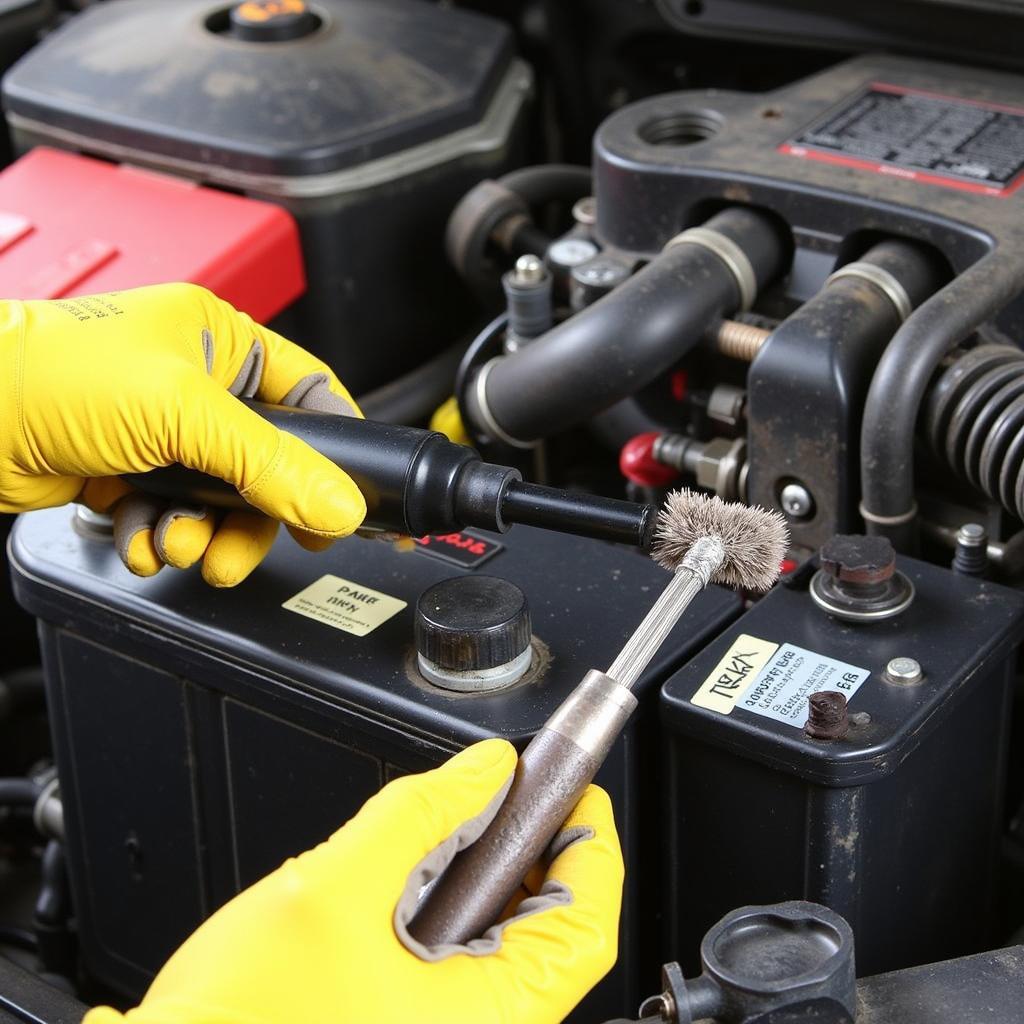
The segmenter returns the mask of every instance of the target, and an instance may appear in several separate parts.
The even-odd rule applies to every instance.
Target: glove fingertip
[[[232,512],[224,519],[211,540],[204,556],[201,570],[204,581],[215,588],[230,588],[238,585],[250,575],[268,553],[275,539],[278,526],[275,521],[247,512]]]
[[[82,1024],[123,1024],[126,1018],[121,1013],[109,1006],[98,1006],[89,1010],[82,1020]]]
[[[331,464],[330,469],[315,474],[309,483],[309,495],[308,510],[303,517],[302,527],[312,533],[328,536],[334,539],[351,535],[362,524],[367,512],[365,498],[348,475]]]
[[[365,499],[352,479],[339,467],[293,435],[282,433],[280,437],[280,450],[272,468],[242,494],[249,502],[271,517],[315,535],[334,538],[348,536],[359,527],[366,515]]]
[[[439,771],[465,774],[473,776],[483,775],[498,778],[502,783],[515,768],[518,756],[513,745],[505,739],[494,737],[473,744],[452,757]]]
[[[122,559],[126,567],[134,574],[141,577],[151,577],[160,571],[164,564],[160,558],[155,546],[153,530],[148,529],[138,531],[131,537],[123,551]]]
[[[589,827],[600,833],[610,831],[614,832],[615,827],[613,806],[609,795],[603,788],[595,784],[589,784],[562,829]]]
[[[315,553],[320,553],[329,549],[335,542],[337,538],[310,533],[298,527],[289,526],[288,531],[297,544],[305,550]]]
[[[487,739],[466,748],[435,769],[419,774],[404,776],[390,783],[365,805],[360,815],[384,822],[415,813],[418,818],[419,834],[411,842],[416,857],[404,868],[407,875],[413,863],[467,822],[484,812],[508,782],[515,769],[517,755],[514,747],[503,739]],[[430,808],[430,814],[419,813],[425,806]],[[414,836],[414,830],[410,827],[408,834]]]
[[[213,536],[216,523],[213,515],[207,511],[200,514],[175,509],[163,516],[156,531],[155,541],[159,553],[165,563],[175,568],[186,569],[196,563],[204,554]]]

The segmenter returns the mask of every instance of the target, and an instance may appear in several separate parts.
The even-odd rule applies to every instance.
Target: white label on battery
[[[724,714],[729,714],[739,699],[746,691],[753,680],[777,650],[778,644],[741,633],[691,699],[695,705]]]
[[[325,575],[284,603],[281,607],[360,637],[368,634],[406,607],[406,602],[369,588],[356,582],[332,575]]]
[[[802,729],[807,721],[809,695],[823,691],[839,692],[850,699],[870,675],[869,670],[835,660],[791,644],[782,644],[737,700],[735,705],[745,710]]]

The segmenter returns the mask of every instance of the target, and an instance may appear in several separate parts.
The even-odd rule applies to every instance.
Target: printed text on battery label
[[[405,602],[352,581],[332,575],[325,575],[283,604],[284,608],[357,636],[365,636],[407,606]]]
[[[730,714],[736,707],[801,729],[807,720],[808,698],[813,694],[825,690],[843,693],[849,700],[869,676],[869,671],[790,644],[780,645],[741,633],[691,699],[692,704],[723,714]]]
[[[838,692],[850,699],[870,674],[868,670],[835,660],[790,644],[783,644],[738,700],[737,705],[747,711],[799,728],[804,726],[808,713],[808,699],[812,694],[824,691]]]

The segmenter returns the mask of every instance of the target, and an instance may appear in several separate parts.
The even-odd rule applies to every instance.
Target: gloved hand
[[[445,947],[432,962],[415,955],[400,938],[422,881],[421,861],[483,813],[489,821],[517,763],[514,748],[503,740],[488,740],[468,748],[437,770],[391,782],[329,841],[289,862],[220,909],[175,953],[156,978],[141,1005],[124,1016],[106,1007],[87,1013],[84,1024],[371,1024],[557,1024],[611,967],[616,956],[623,867],[609,799],[602,789],[590,786],[557,841],[538,895],[522,902],[513,917],[466,947]],[[457,844],[446,844],[448,863]]]
[[[355,403],[325,364],[196,285],[171,284],[82,298],[52,301],[0,302],[0,511],[15,512],[81,501],[96,511],[115,511],[115,542],[126,565],[140,575],[151,575],[165,563],[184,568],[203,558],[203,576],[213,585],[230,586],[242,581],[268,551],[281,520],[303,545],[317,550],[357,529],[365,514],[364,498],[347,475],[303,442],[276,429],[238,401],[235,395],[359,416]],[[173,509],[134,492],[115,474],[139,472],[176,462],[224,478],[268,518],[249,511],[230,512],[220,521],[206,509]]]

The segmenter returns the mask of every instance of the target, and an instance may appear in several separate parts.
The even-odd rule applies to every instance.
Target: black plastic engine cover
[[[124,0],[94,5],[68,21],[3,76],[3,107],[17,152],[42,144],[156,170],[279,204],[295,216],[301,233],[308,290],[278,327],[331,364],[355,395],[360,395],[416,367],[470,329],[472,300],[445,259],[442,240],[448,212],[480,178],[498,176],[518,161],[522,110],[532,80],[526,65],[514,59],[511,31],[497,19],[411,0],[323,0],[308,7],[319,23],[312,32],[287,41],[240,39],[230,33],[230,5],[216,0]]]
[[[859,57],[774,92],[754,95],[710,90],[666,94],[635,103],[608,117],[594,138],[598,236],[605,244],[647,257],[659,251],[672,236],[728,203],[752,204],[775,212],[792,229],[796,257],[786,288],[791,298],[806,299],[817,291],[838,260],[853,259],[880,237],[905,236],[932,244],[958,273],[994,249],[1019,266],[1024,287],[1024,222],[1021,187],[1024,178],[1024,78],[1009,74],[891,56]],[[1007,323],[1020,325],[1024,308],[1018,300]]]

